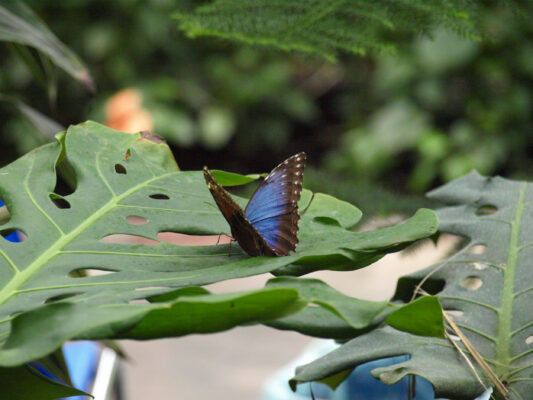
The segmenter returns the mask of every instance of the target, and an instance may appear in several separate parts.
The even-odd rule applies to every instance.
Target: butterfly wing
[[[209,190],[210,190],[212,196],[227,222],[230,223],[230,220],[235,213],[242,212],[242,210],[236,202],[232,199],[230,194],[217,182],[211,172],[207,167],[204,167],[203,170],[205,180]]]
[[[246,218],[244,213],[237,203],[232,199],[230,194],[217,182],[212,174],[207,167],[204,167],[204,178],[215,202],[230,226],[233,238],[237,240],[242,249],[250,256],[268,255],[275,256],[276,254],[268,245],[258,232]]]
[[[303,172],[306,160],[306,154],[302,152],[289,158],[272,170],[265,180],[256,191],[250,200],[244,212],[246,217],[276,255],[280,256],[285,255],[294,250],[298,241],[297,237],[299,216],[297,204],[300,198],[302,187]]]

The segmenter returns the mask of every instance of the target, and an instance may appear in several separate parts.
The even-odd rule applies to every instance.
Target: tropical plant
[[[497,387],[497,381],[489,379],[489,373],[474,362],[472,348],[478,352],[502,384],[502,390],[496,394],[502,399],[502,391],[509,390],[508,399],[528,399],[533,391],[531,376],[531,339],[533,335],[530,310],[531,300],[531,263],[528,254],[532,249],[528,226],[532,213],[530,183],[482,176],[474,172],[433,191],[429,195],[450,205],[438,211],[439,230],[468,238],[468,244],[456,253],[434,266],[400,279],[394,299],[407,302],[417,294],[431,293],[437,296],[445,311],[449,313],[472,347],[464,347],[465,339],[451,345],[457,339],[421,338],[386,327],[380,327],[367,334],[347,342],[337,350],[314,362],[299,369],[293,383],[327,378],[372,359],[407,354],[411,356],[408,361],[372,371],[373,376],[390,385],[408,374],[423,376],[434,385],[436,397],[471,400],[489,386]]]
[[[25,239],[18,244],[4,240],[0,245],[2,285],[0,292],[0,332],[1,338],[0,365],[13,368],[42,357],[57,349],[65,340],[85,338],[93,339],[118,338],[146,339],[225,330],[239,324],[273,320],[296,312],[312,301],[343,316],[351,328],[360,329],[399,312],[400,322],[392,318],[390,324],[408,330],[396,305],[341,298],[320,282],[275,280],[263,290],[246,293],[213,295],[198,286],[223,280],[265,273],[300,275],[319,269],[350,270],[366,266],[389,252],[398,250],[421,238],[434,234],[437,227],[435,213],[423,208],[401,225],[357,234],[351,230],[361,218],[361,212],[354,206],[326,195],[304,191],[300,204],[302,212],[298,252],[285,257],[245,257],[241,251],[228,252],[228,246],[191,246],[171,244],[163,240],[162,232],[176,232],[187,235],[216,235],[228,230],[225,221],[215,206],[200,172],[183,172],[179,170],[167,145],[152,136],[123,133],[90,122],[73,127],[58,136],[57,142],[39,147],[1,170],[0,198],[5,202],[9,218],[5,219],[0,232],[4,236],[18,230]],[[56,191],[58,168],[66,163],[75,174],[75,190],[67,195]],[[438,302],[421,306],[425,313],[438,316],[419,333],[443,334]],[[254,179],[218,172],[217,176],[226,184]],[[118,235],[148,238],[147,245],[113,240]],[[130,303],[140,299],[149,299],[149,304]],[[132,216],[143,222],[131,223]]]

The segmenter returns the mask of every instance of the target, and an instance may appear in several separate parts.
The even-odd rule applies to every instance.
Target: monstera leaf
[[[57,138],[59,142],[42,146],[0,170],[0,197],[6,204],[10,218],[0,228],[2,236],[17,230],[24,234],[25,240],[19,243],[0,240],[0,336],[3,346],[0,350],[0,366],[14,366],[42,356],[58,347],[62,341],[73,338],[108,338],[125,337],[145,339],[221,330],[240,324],[267,321],[298,311],[306,302],[294,288],[274,287],[248,293],[213,295],[190,288],[224,280],[277,271],[282,267],[299,275],[319,268],[352,269],[367,265],[387,253],[436,232],[437,218],[432,211],[422,209],[401,225],[367,233],[356,233],[349,230],[360,220],[361,213],[356,207],[326,195],[304,192],[300,204],[302,215],[297,251],[286,257],[247,257],[234,243],[230,254],[228,245],[210,246],[179,245],[167,242],[162,232],[177,232],[187,239],[196,235],[216,235],[230,230],[214,203],[200,171],[184,172],[179,170],[168,147],[154,136],[117,132],[92,122],[71,127]],[[77,178],[73,193],[61,195],[56,188],[57,169],[67,164]],[[145,244],[116,243],[117,233],[123,238],[146,238]],[[153,299],[150,304],[138,303],[142,299]],[[176,295],[162,298],[156,297],[169,292]]]
[[[422,283],[426,291],[436,293],[442,305],[495,374],[509,389],[509,399],[529,399],[533,390],[532,370],[533,366],[533,315],[531,311],[533,300],[532,251],[533,193],[529,183],[481,176],[474,172],[431,192],[429,196],[452,205],[439,211],[440,230],[469,238],[468,245],[445,261],[399,281],[395,299],[409,301],[417,284]],[[386,383],[392,384],[409,374],[419,375],[429,380],[434,385],[436,397],[459,399],[473,399],[485,390],[464,358],[469,352],[460,355],[451,343],[442,339],[415,336],[386,327],[382,327],[348,342],[337,350],[314,362],[299,369],[292,383],[323,379],[373,359],[405,354],[412,356],[407,362],[373,370],[373,375]],[[488,387],[493,385],[479,367],[477,373]]]

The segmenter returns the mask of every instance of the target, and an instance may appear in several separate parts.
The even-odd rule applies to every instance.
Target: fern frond
[[[175,16],[179,22],[179,26],[191,37],[209,35],[251,43],[269,45],[285,50],[296,50],[320,55],[329,60],[335,60],[340,50],[357,54],[364,54],[369,51],[394,51],[398,38],[410,33],[426,35],[440,27],[449,28],[466,37],[479,41],[482,35],[478,17],[487,3],[480,0],[281,0],[215,0],[190,12],[178,12]],[[521,6],[519,0],[511,1],[499,0],[500,5],[517,10],[517,14],[528,14],[530,10]]]

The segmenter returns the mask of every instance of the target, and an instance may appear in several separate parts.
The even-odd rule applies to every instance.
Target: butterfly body
[[[299,216],[297,203],[300,198],[302,187],[303,170],[305,166],[306,156],[303,152],[289,158],[272,170],[265,180],[258,188],[251,198],[244,212],[224,188],[218,183],[208,169],[204,166],[204,176],[208,187],[217,205],[230,226],[232,235],[246,253],[251,256],[283,256],[294,250],[298,241],[297,237]]]

